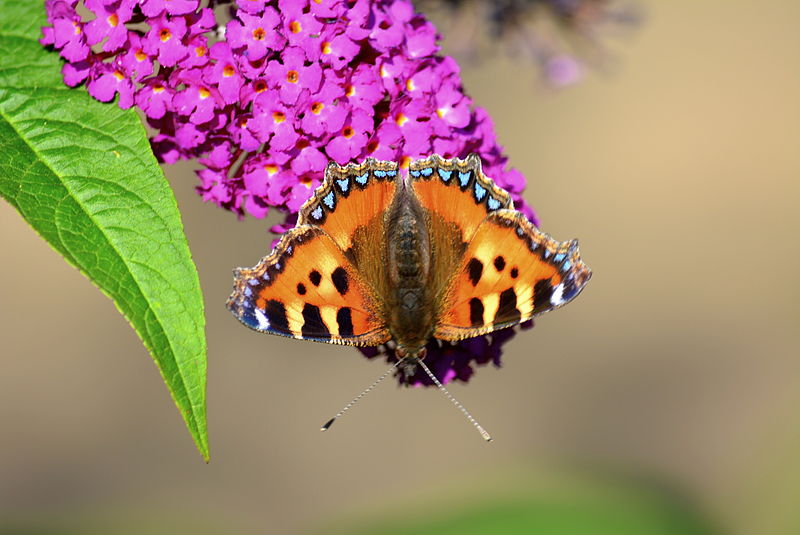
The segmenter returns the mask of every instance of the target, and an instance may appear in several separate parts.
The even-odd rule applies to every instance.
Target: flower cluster
[[[514,337],[518,331],[532,328],[534,324],[532,319],[517,327],[504,329],[487,335],[466,339],[453,344],[433,338],[426,346],[425,363],[444,385],[453,381],[468,382],[475,372],[475,367],[485,365],[491,362],[497,368],[501,367],[501,358],[504,345]],[[387,363],[395,363],[398,359],[395,353],[396,347],[392,341],[387,344],[374,348],[373,347],[359,348],[360,352],[370,359],[378,357],[386,358]],[[434,386],[433,380],[418,366],[415,373],[407,378],[401,369],[396,372],[395,376],[399,383],[408,386]]]
[[[83,0],[83,5],[94,17],[84,22],[78,13],[78,0],[46,0],[50,26],[43,28],[43,44],[55,47],[66,61],[62,71],[66,85],[86,84],[90,95],[104,102],[118,97],[120,107],[138,106],[157,133],[150,139],[156,156],[165,163],[196,157],[203,168],[197,171],[203,198],[238,213],[264,217],[272,206],[291,215],[297,211],[320,182],[329,160],[344,164],[370,157],[403,164],[436,153],[446,158],[480,154],[486,174],[511,193],[517,206],[531,218],[535,217],[520,195],[526,182],[518,171],[509,169],[488,114],[465,95],[455,60],[438,55],[437,32],[431,23],[415,11],[409,0],[239,0],[235,6],[222,1],[178,0]]]
[[[578,82],[583,76],[585,68],[584,59],[588,52],[596,58],[604,52],[596,36],[598,28],[609,25],[634,25],[641,16],[636,5],[608,0],[508,0],[500,2],[489,2],[482,0],[417,0],[422,10],[443,21],[445,34],[453,38],[448,44],[451,51],[459,57],[475,57],[482,38],[492,43],[501,43],[511,49],[510,54],[514,57],[526,56],[536,63],[545,82],[554,87],[564,87]]]

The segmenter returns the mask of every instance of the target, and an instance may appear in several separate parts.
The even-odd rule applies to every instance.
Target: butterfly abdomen
[[[409,195],[401,202],[395,203],[387,222],[387,251],[389,282],[393,293],[389,311],[390,323],[390,330],[399,345],[411,351],[424,346],[434,330],[434,321],[428,288],[428,281],[430,269],[430,240],[421,210],[413,197]]]

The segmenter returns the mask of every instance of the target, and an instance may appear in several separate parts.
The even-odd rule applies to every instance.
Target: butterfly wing
[[[361,164],[342,167],[332,163],[327,167],[323,183],[300,211],[297,226],[284,235],[273,252],[252,269],[236,270],[234,291],[228,301],[228,307],[238,319],[255,330],[297,338],[351,345],[376,345],[386,342],[390,337],[384,319],[383,293],[386,285],[381,249],[384,230],[384,216],[396,193],[397,164],[369,159]]]
[[[240,268],[236,270],[234,290],[226,305],[241,322],[256,330],[295,338],[349,345],[376,345],[386,342],[389,338],[376,298],[347,258],[329,235],[319,227],[305,225],[296,227],[285,234],[271,254],[252,269]]]
[[[473,153],[464,160],[457,159],[447,160],[435,155],[423,160],[417,160],[408,167],[414,192],[424,209],[442,219],[458,231],[456,238],[465,243],[469,242],[477,228],[488,214],[501,209],[513,209],[513,202],[509,194],[482,173],[480,158]]]
[[[360,228],[370,226],[382,221],[383,216],[391,204],[397,189],[396,179],[398,172],[396,163],[380,161],[369,158],[359,165],[350,164],[343,168],[333,163],[329,164],[325,172],[325,179],[312,198],[299,210],[298,225],[313,225],[321,227],[344,252],[352,249]]]
[[[565,304],[577,296],[591,276],[591,271],[580,259],[577,241],[558,242],[536,228],[520,212],[504,209],[490,213],[478,227],[468,245],[459,267],[451,281],[434,337],[452,341],[483,334],[514,325]]]

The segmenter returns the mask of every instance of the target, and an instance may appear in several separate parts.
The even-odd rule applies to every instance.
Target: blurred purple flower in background
[[[41,44],[54,47],[66,61],[61,72],[68,86],[86,83],[89,93],[98,100],[111,101],[117,94],[120,108],[139,107],[156,133],[151,138],[152,149],[160,162],[173,163],[180,159],[197,159],[202,168],[196,171],[201,198],[238,214],[264,218],[272,207],[286,214],[285,222],[272,230],[284,231],[295,222],[297,211],[320,183],[328,160],[344,164],[369,157],[397,161],[404,169],[412,160],[436,153],[448,159],[476,153],[482,158],[484,172],[512,194],[516,207],[538,225],[536,217],[521,195],[526,183],[520,171],[507,168],[508,160],[498,143],[490,117],[465,94],[456,60],[440,56],[437,30],[408,0],[238,0],[101,0],[45,0],[50,26],[42,28]],[[501,345],[514,333],[512,329],[453,345],[431,342],[426,362],[444,382],[470,379],[474,364],[499,363]],[[547,67],[548,76],[569,83],[581,75],[568,56],[558,56]],[[587,4],[600,5],[599,1],[581,0],[541,1],[568,17]],[[427,376],[413,376],[409,384],[430,384]],[[391,347],[371,352],[394,358]],[[92,14],[88,21],[81,18],[78,7]],[[494,13],[505,13],[497,3]]]

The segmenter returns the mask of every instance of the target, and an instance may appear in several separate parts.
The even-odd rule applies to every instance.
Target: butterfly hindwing
[[[409,168],[409,175],[413,185],[413,189],[423,208],[451,223],[460,231],[461,242],[468,242],[479,225],[489,213],[504,209],[513,209],[513,202],[508,193],[483,174],[480,159],[477,155],[472,154],[463,160],[458,159],[446,160],[436,155],[425,159],[412,162]]]
[[[388,341],[389,335],[374,296],[352,265],[329,235],[319,227],[305,225],[296,227],[284,235],[272,253],[252,269],[242,268],[236,270],[234,291],[226,305],[241,322],[255,330],[297,338],[349,345],[376,345]]]
[[[396,163],[379,161],[369,158],[360,164],[350,164],[342,168],[334,163],[329,164],[325,172],[325,179],[314,195],[299,211],[298,226],[307,224],[321,227],[344,252],[350,249],[358,228],[372,224],[376,218],[381,218],[391,204],[397,189],[398,167]]]
[[[591,276],[590,270],[580,259],[577,241],[558,242],[536,228],[519,212],[505,209],[490,213],[477,228],[451,281],[434,336],[441,339],[453,341],[480,335],[513,325],[565,304],[577,296]]]

